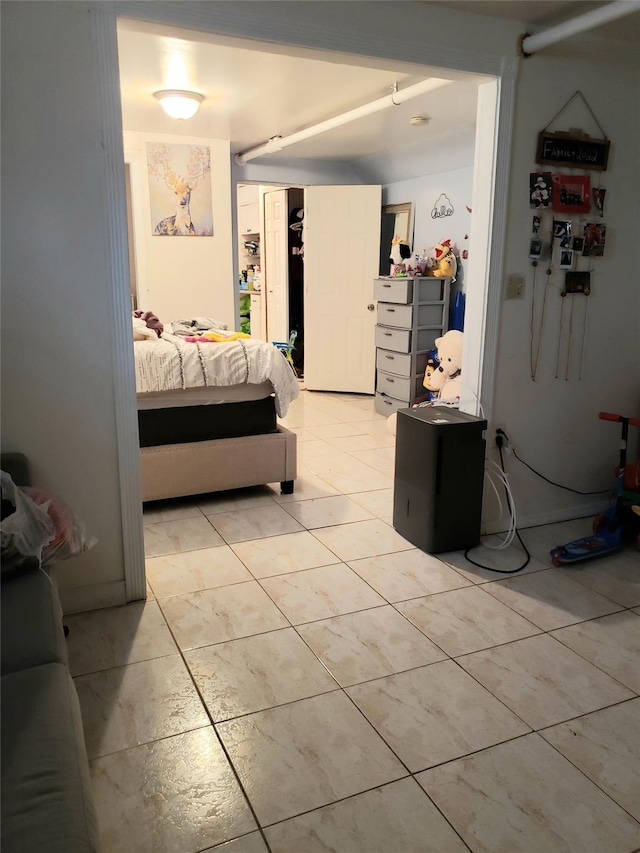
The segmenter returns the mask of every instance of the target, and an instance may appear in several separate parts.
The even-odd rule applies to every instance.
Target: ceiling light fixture
[[[193,92],[181,90],[163,90],[154,93],[154,97],[158,100],[165,113],[172,118],[179,120],[185,120],[194,116],[198,110],[200,104],[204,99],[203,95]]]

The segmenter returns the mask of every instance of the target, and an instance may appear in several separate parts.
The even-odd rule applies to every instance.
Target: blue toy
[[[629,425],[640,426],[640,418],[628,418],[620,415],[601,412],[598,418],[623,424],[620,446],[620,457],[616,485],[608,509],[596,518],[593,525],[594,535],[585,537],[555,548],[550,553],[554,567],[601,556],[617,550],[624,545],[626,539],[638,528],[640,493],[627,488],[626,479],[631,479],[632,473],[637,481],[637,465],[626,466],[626,453]],[[640,535],[636,536],[640,547]]]

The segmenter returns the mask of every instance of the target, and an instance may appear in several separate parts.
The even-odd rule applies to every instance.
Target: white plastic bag
[[[16,551],[27,557],[34,557],[41,559],[43,547],[50,543],[54,537],[56,532],[55,526],[47,511],[49,504],[39,505],[26,495],[15,484],[9,474],[2,470],[0,484],[3,498],[15,506],[15,512],[4,519],[0,524],[0,544],[3,551]]]
[[[5,559],[18,555],[38,558],[44,568],[57,562],[77,555],[92,548],[98,540],[88,535],[84,525],[60,498],[39,487],[27,487],[23,489],[15,485],[11,477],[3,471],[1,475],[2,498],[16,507],[15,512],[5,518],[0,524],[0,542]]]

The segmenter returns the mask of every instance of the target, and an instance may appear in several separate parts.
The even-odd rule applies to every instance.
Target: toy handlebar
[[[599,419],[611,421],[616,422],[627,421],[629,425],[640,426],[640,418],[626,418],[618,414],[607,413],[605,412],[600,412],[598,416]]]

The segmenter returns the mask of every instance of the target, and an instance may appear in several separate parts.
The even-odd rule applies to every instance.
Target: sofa
[[[69,671],[61,608],[54,577],[41,568],[38,560],[3,561],[1,585],[1,832],[1,853],[92,853],[100,849],[98,828],[93,800],[78,697]],[[18,485],[29,485],[27,460],[16,454],[2,455],[1,464]]]

